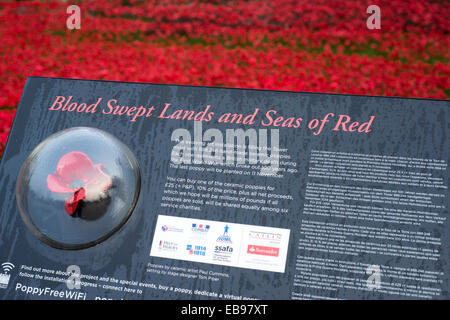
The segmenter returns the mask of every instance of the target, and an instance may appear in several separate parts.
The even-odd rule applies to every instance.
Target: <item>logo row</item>
[[[284,265],[286,257],[290,230],[284,229],[231,223],[216,221],[197,221],[187,218],[164,216],[159,215],[158,220],[150,255],[167,258],[240,267],[284,272]],[[282,267],[283,271],[279,271]]]

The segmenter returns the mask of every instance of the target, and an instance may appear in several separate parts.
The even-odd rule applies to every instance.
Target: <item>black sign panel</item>
[[[448,101],[344,95],[129,83],[31,77],[27,81],[2,160],[0,171],[0,295],[4,299],[389,299],[449,299],[450,227],[448,219],[449,151],[450,110]]]

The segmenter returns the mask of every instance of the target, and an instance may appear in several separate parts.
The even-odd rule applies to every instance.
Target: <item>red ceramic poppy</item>
[[[112,182],[111,177],[102,171],[103,164],[93,164],[92,160],[85,154],[78,151],[74,151],[66,154],[60,158],[55,172],[47,176],[47,186],[50,191],[58,193],[69,193],[65,200],[65,210],[69,215],[73,215],[77,208],[80,201],[83,200],[94,201],[99,200],[105,196],[105,191],[111,186]]]

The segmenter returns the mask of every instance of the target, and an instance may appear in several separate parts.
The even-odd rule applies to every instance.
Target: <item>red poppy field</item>
[[[81,8],[81,30],[69,30],[66,26],[68,3],[60,1],[40,2],[0,2],[0,37],[2,44],[0,51],[0,154],[5,142],[27,77],[31,75],[160,83],[358,94],[449,99],[450,95],[449,35],[450,1],[398,0],[381,0],[376,3],[381,9],[381,30],[368,30],[366,8],[373,3],[369,1],[339,0],[293,1],[289,0],[243,1],[216,0],[212,1],[192,0],[141,1],[133,0],[72,1]]]

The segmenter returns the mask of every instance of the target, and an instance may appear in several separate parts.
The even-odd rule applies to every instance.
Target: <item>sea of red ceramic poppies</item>
[[[381,10],[381,29],[369,30],[365,24],[369,15],[365,9],[375,1],[347,0],[320,0],[304,1],[282,0],[149,0],[85,0],[70,2],[81,7],[81,30],[69,30],[66,25],[68,2],[61,1],[13,2],[0,2],[0,147],[0,154],[6,140],[26,79],[29,75],[145,82],[342,93],[449,99],[450,94],[450,35],[450,2],[418,0],[376,0]]]

